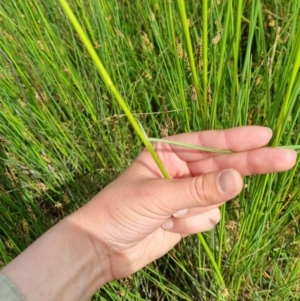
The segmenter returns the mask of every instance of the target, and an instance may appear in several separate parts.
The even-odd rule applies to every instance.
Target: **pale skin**
[[[137,158],[117,179],[96,195],[93,199],[80,209],[66,218],[48,231],[20,255],[0,271],[11,279],[29,301],[64,301],[88,300],[101,286],[110,281],[130,275],[165,254],[187,235],[212,229],[220,220],[219,207],[225,202],[235,197],[241,192],[243,185],[243,177],[250,175],[284,171],[293,167],[296,161],[296,154],[293,150],[263,147],[270,141],[272,133],[268,128],[254,126],[235,128],[226,130],[198,132],[167,137],[177,141],[233,151],[233,154],[220,155],[158,143],[155,148],[172,179],[164,179],[149,153],[145,149]]]

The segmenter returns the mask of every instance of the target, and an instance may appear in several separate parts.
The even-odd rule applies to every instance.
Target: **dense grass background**
[[[70,0],[69,4],[88,35],[114,83],[132,111],[151,137],[163,137],[188,130],[218,129],[241,125],[259,124],[271,127],[275,132],[273,145],[299,145],[300,133],[299,113],[300,65],[300,30],[299,19],[300,1],[271,1],[186,1],[187,20],[180,17],[180,1],[138,0],[134,1]],[[11,260],[52,225],[81,206],[125,169],[143,147],[118,104],[110,94],[88,54],[57,1],[17,0],[3,2],[0,7],[0,174],[0,267]],[[298,163],[294,170],[286,173],[246,178],[243,194],[222,208],[223,220],[216,229],[204,234],[225,281],[225,286],[221,286],[201,243],[196,236],[187,238],[166,256],[131,277],[108,284],[95,295],[96,300],[298,300],[300,293],[299,198],[300,188]],[[194,66],[189,55],[182,20],[188,25],[193,52]]]

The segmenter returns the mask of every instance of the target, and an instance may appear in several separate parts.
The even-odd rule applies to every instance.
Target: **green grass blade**
[[[170,178],[162,163],[160,159],[156,153],[153,147],[149,142],[132,114],[130,110],[123,99],[113,83],[109,75],[103,65],[95,50],[90,41],[77,20],[66,0],[59,0],[62,7],[68,17],[73,25],[83,43],[97,67],[107,87],[114,96],[124,111],[137,134],[140,138],[151,155],[165,178]]]
[[[231,126],[235,126],[237,121],[237,117],[235,113],[236,107],[236,97],[239,91],[238,65],[239,61],[240,53],[241,28],[242,18],[243,0],[238,0],[238,6],[236,19],[235,38],[233,48],[234,52],[233,73],[233,79],[231,95],[230,117]]]
[[[198,103],[199,111],[201,115],[200,117],[202,120],[202,128],[203,130],[207,129],[207,105],[205,104],[208,100],[203,99],[202,100],[203,96],[201,96],[199,82],[197,74],[196,68],[193,51],[191,39],[189,30],[188,21],[186,13],[185,2],[184,0],[177,0],[177,2],[179,9],[181,22],[184,35],[186,43],[189,60],[191,70],[192,74],[193,84],[195,88]]]
[[[149,138],[147,139],[151,142],[157,142],[169,144],[183,147],[187,148],[192,149],[209,152],[213,153],[224,154],[231,154],[232,152],[228,150],[224,150],[212,148],[185,143],[174,141],[162,139],[154,138]]]
[[[204,123],[207,127],[207,118],[208,110],[207,106],[208,92],[208,17],[209,15],[208,0],[203,0],[202,3],[202,10],[203,40],[203,91],[203,105],[204,119]]]
[[[288,116],[287,116],[289,112],[289,107],[291,107],[291,96],[296,80],[296,78],[299,72],[300,64],[300,31],[298,31],[297,38],[295,43],[295,47],[294,51],[296,52],[295,59],[292,70],[291,75],[289,78],[289,82],[286,94],[282,104],[282,106],[279,117],[277,122],[275,138],[274,143],[276,145],[278,144],[282,133],[284,123]]]

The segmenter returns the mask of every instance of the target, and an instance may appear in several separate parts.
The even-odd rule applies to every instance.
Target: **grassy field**
[[[70,0],[69,3],[117,89],[134,116],[144,128],[148,136],[157,138],[181,132],[208,129],[219,129],[243,125],[262,125],[271,127],[274,132],[273,145],[300,145],[300,74],[300,2],[283,0],[223,1],[185,1],[177,0],[92,1]],[[16,0],[3,2],[0,7],[0,207],[0,268],[15,257],[39,236],[65,216],[81,206],[122,172],[142,149],[143,145],[122,109],[107,87],[89,54],[57,0]],[[92,300],[300,300],[300,204],[299,158],[296,166],[291,172],[246,178],[243,193],[222,208],[222,221],[216,229],[199,236],[188,237],[167,255],[131,277],[110,283],[97,292]],[[214,269],[201,240],[206,241],[218,267]]]

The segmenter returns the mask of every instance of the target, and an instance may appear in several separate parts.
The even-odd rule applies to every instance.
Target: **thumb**
[[[214,205],[225,202],[233,198],[239,194],[243,187],[243,181],[241,175],[236,170],[230,169],[226,169],[228,170],[216,171],[199,176],[179,179],[172,179],[168,180],[162,179],[155,181],[154,185],[158,185],[158,187],[151,187],[157,191],[161,192],[156,200],[160,203],[159,207],[171,215],[178,211],[186,208],[201,207],[205,207]]]

